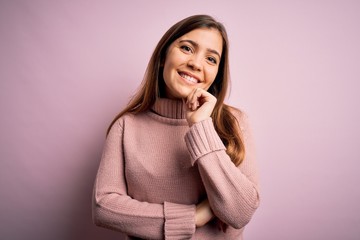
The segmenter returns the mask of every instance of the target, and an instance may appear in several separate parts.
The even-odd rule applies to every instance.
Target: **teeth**
[[[180,76],[191,82],[196,83],[198,82],[197,79],[194,78],[183,73],[179,74],[182,75]]]

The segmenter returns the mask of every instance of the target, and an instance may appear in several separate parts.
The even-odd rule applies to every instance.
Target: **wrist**
[[[210,116],[208,117],[207,117],[196,119],[188,119],[188,122],[187,120],[189,127],[191,127],[196,124],[211,118]]]
[[[195,223],[196,227],[201,227],[208,223],[209,221],[213,219],[214,215],[210,207],[208,200],[207,199],[197,205],[196,207],[195,216]]]

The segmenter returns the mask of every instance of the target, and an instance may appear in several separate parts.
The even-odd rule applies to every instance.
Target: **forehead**
[[[201,47],[215,50],[221,54],[222,50],[223,42],[222,36],[218,30],[214,28],[200,28],[191,31],[185,34],[177,39],[177,42],[183,40],[191,40],[195,42]]]

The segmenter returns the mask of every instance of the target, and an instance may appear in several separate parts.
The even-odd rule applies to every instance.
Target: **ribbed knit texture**
[[[248,223],[259,204],[257,172],[255,164],[253,147],[249,130],[245,116],[238,111],[233,111],[240,124],[246,147],[246,157],[241,165],[237,167],[233,164],[225,151],[225,147],[215,130],[211,118],[195,124],[190,129],[187,123],[182,102],[166,99],[158,99],[151,111],[135,115],[127,114],[116,121],[107,137],[94,188],[93,215],[94,222],[98,225],[126,233],[130,238],[135,237],[145,239],[242,239],[243,227]],[[228,230],[224,233],[218,230],[214,220],[200,228],[195,228],[195,206],[207,196],[213,211],[218,218],[229,225]]]
[[[184,236],[184,230],[190,233],[193,233],[195,230],[195,225],[193,224],[189,225],[188,223],[194,223],[194,216],[188,214],[186,213],[190,211],[194,211],[194,206],[192,205],[174,204],[176,203],[165,202],[164,205],[166,222],[165,223],[165,239],[178,239],[191,238],[191,234],[188,236]],[[181,229],[181,231],[178,230]]]
[[[195,161],[202,156],[211,152],[222,150],[226,150],[225,146],[217,134],[214,128],[213,123],[211,118],[206,119],[206,120],[196,123],[194,127],[190,128],[188,132],[185,137],[185,141],[189,151],[192,158],[192,165],[194,165]]]

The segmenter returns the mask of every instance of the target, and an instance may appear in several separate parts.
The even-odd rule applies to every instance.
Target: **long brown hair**
[[[107,133],[109,133],[110,129],[116,120],[126,113],[130,113],[137,114],[149,110],[153,105],[158,97],[164,96],[165,84],[163,77],[163,66],[168,48],[176,39],[193,30],[200,28],[213,28],[218,30],[222,36],[223,42],[222,54],[217,75],[214,81],[207,91],[218,99],[211,116],[216,130],[227,149],[227,153],[236,166],[240,165],[245,155],[245,150],[243,141],[241,137],[239,125],[233,113],[234,109],[228,105],[224,104],[224,100],[227,94],[230,79],[229,72],[228,45],[228,39],[225,27],[210,16],[206,15],[194,15],[180,21],[171,27],[162,37],[156,47],[151,57],[146,70],[142,84],[140,88],[130,101],[126,108],[116,116],[108,128]]]

